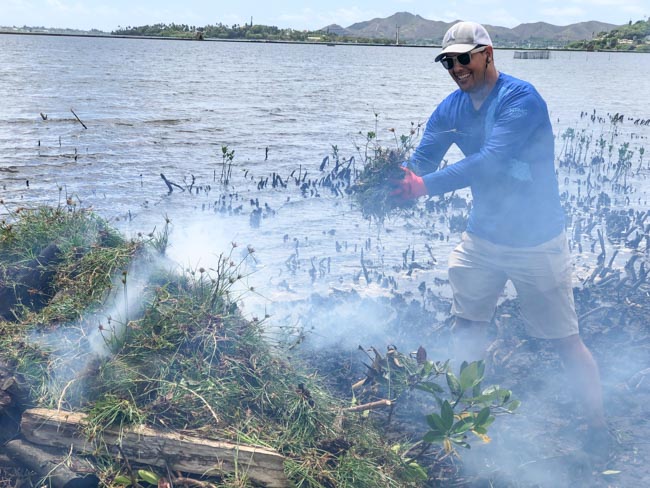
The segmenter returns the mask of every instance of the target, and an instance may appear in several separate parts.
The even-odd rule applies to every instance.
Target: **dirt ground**
[[[650,400],[650,338],[648,324],[650,313],[650,288],[638,263],[627,270],[617,270],[602,266],[574,290],[582,337],[597,361],[601,372],[607,418],[613,445],[607,461],[593,461],[583,450],[583,441],[586,431],[581,405],[574,397],[562,364],[549,342],[527,337],[516,300],[506,300],[498,308],[492,328],[493,342],[487,354],[487,372],[484,385],[497,384],[512,391],[522,404],[515,414],[499,416],[489,430],[490,444],[472,438],[471,449],[459,449],[459,456],[440,461],[440,451],[422,460],[438,478],[430,481],[430,486],[503,487],[627,487],[650,486],[650,427],[648,411]],[[388,344],[408,344],[415,347],[414,337],[427,350],[429,359],[444,360],[449,357],[449,324],[431,319],[445,315],[451,305],[444,299],[429,301],[424,308],[417,300],[396,294],[391,298],[369,300],[391,319],[392,335],[387,336],[387,344],[369,344],[383,351]],[[344,348],[336,350],[322,350],[311,358],[315,366],[343,396],[352,394],[350,386],[365,375],[364,352],[346,352]],[[414,394],[400,400],[387,427],[387,435],[415,440],[426,430],[424,415],[433,411],[432,405]],[[321,316],[324,307],[331,312],[344,303],[357,303],[359,308],[369,309],[368,299],[361,299],[355,294],[340,294],[326,298],[312,298],[310,315]]]

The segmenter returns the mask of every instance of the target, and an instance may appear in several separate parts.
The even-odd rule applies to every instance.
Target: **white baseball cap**
[[[447,53],[464,53],[469,51],[480,45],[485,45],[492,46],[491,38],[485,28],[476,22],[464,21],[455,24],[445,33],[442,43],[442,51],[435,57],[435,62],[439,62]]]

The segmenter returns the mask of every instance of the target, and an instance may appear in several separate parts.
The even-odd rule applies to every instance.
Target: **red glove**
[[[405,172],[404,178],[400,180],[394,181],[396,188],[389,194],[392,196],[404,200],[415,199],[421,196],[427,195],[428,192],[422,177],[418,176],[409,169],[404,167],[399,168]]]

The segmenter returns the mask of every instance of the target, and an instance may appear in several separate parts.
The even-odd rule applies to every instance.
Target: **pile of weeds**
[[[426,477],[402,460],[370,422],[360,422],[360,415],[343,412],[343,404],[328,393],[316,376],[287,361],[282,344],[269,342],[265,336],[263,320],[245,320],[237,304],[237,287],[243,280],[241,251],[221,255],[215,267],[184,272],[164,262],[160,252],[166,240],[166,233],[130,240],[123,239],[92,213],[65,207],[20,212],[0,227],[0,265],[5,267],[38,254],[48,244],[56,241],[64,257],[57,266],[51,300],[39,311],[17,306],[14,322],[0,322],[1,359],[12,365],[30,393],[24,407],[36,406],[86,412],[89,419],[85,435],[99,440],[107,427],[120,428],[139,424],[191,433],[198,436],[272,448],[284,455],[286,476],[298,487],[422,487]],[[132,467],[98,451],[101,484],[116,487],[123,479],[133,479]],[[244,473],[236,473],[208,483],[220,486],[254,486]]]
[[[38,257],[42,251],[52,245],[56,246],[61,256],[55,268],[49,271],[55,272],[53,287],[48,298],[49,304],[38,319],[42,322],[55,323],[71,320],[90,310],[101,307],[105,296],[111,286],[113,275],[118,271],[125,268],[141,246],[139,242],[127,242],[114,230],[92,213],[65,207],[41,207],[34,210],[21,209],[11,214],[0,223],[0,275],[3,279],[3,285],[9,287],[19,285],[10,281],[10,270],[19,270]],[[24,304],[19,304],[12,312],[18,320],[30,311]],[[34,289],[31,293],[38,294],[43,291]]]
[[[388,216],[395,212],[413,207],[416,201],[397,198],[390,194],[396,189],[399,181],[406,175],[399,164],[404,160],[399,151],[379,149],[375,152],[375,157],[367,161],[359,174],[354,185],[350,187],[350,192],[354,201],[364,217],[376,220],[381,222]]]
[[[402,135],[398,138],[394,129],[389,129],[395,139],[395,147],[385,147],[379,144],[376,131],[368,132],[365,136],[365,142],[362,149],[358,144],[357,148],[364,162],[362,169],[356,175],[355,182],[348,190],[354,202],[365,218],[382,222],[388,217],[399,212],[413,208],[416,204],[416,200],[407,200],[395,197],[391,195],[405,175],[401,167],[402,163],[407,160],[414,146],[414,141],[419,133],[419,127],[412,126],[409,135]]]

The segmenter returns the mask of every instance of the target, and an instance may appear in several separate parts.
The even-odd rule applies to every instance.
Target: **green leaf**
[[[120,475],[114,478],[113,483],[119,485],[126,486],[130,486],[132,483],[132,479],[126,476]]]
[[[501,389],[498,385],[494,385],[485,389],[482,393],[484,396],[489,397],[491,402],[497,402],[503,405],[510,399],[511,395],[511,391],[506,389]]]
[[[438,432],[432,431],[428,431],[423,437],[423,441],[427,443],[441,443],[446,437],[445,435],[441,434]]]
[[[482,426],[489,419],[490,413],[491,412],[489,407],[484,407],[478,414],[474,422],[476,426]]]
[[[452,438],[451,440],[454,444],[458,445],[467,449],[469,449],[471,448],[470,444],[462,440]]]
[[[426,416],[427,422],[431,429],[443,433],[447,431],[447,430],[441,416],[436,413],[432,413]]]
[[[491,395],[476,395],[476,393],[474,390],[473,395],[475,396],[463,398],[466,403],[469,403],[483,406],[484,405],[488,405],[492,404],[494,399]]]
[[[138,470],[138,478],[141,480],[154,485],[157,485],[159,480],[159,476],[154,473],[150,471],[144,470]]]
[[[478,360],[477,363],[478,376],[482,379],[484,378],[485,372],[485,361],[483,360]]]
[[[454,415],[453,410],[451,406],[447,400],[445,400],[442,405],[441,412],[441,417],[444,427],[444,432],[449,431],[454,423]]]
[[[522,403],[518,400],[513,400],[507,405],[507,409],[511,412],[519,408],[521,404]]]
[[[487,396],[496,397],[497,392],[499,391],[499,387],[496,385],[491,385],[483,390],[482,394]]]
[[[487,428],[483,426],[477,426],[473,429],[472,430],[478,434],[486,435],[487,433]]]
[[[453,395],[459,395],[461,392],[461,387],[459,382],[456,376],[451,372],[447,372],[446,374],[446,378],[448,386],[450,390]]]
[[[479,377],[479,367],[477,362],[472,362],[463,369],[462,370],[460,376],[460,388],[464,391],[471,388],[475,386],[483,379]]]
[[[432,361],[426,361],[422,366],[422,368],[420,374],[422,378],[429,376],[433,370],[434,364]]]
[[[451,434],[461,434],[473,428],[474,426],[474,419],[470,417],[462,419],[457,422],[452,426],[451,430]]]
[[[415,389],[416,389],[430,393],[434,395],[438,394],[443,393],[444,389],[437,384],[432,382],[422,382],[415,385]]]

